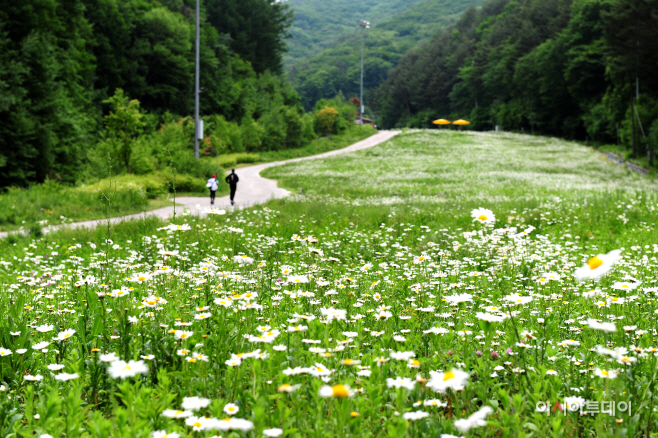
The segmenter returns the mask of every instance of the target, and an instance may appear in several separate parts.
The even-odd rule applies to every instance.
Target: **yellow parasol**
[[[442,125],[446,125],[451,124],[451,122],[445,119],[439,119],[432,122],[433,124]]]
[[[470,122],[465,120],[460,119],[453,122],[452,123],[452,124],[457,125],[466,125],[470,124]]]

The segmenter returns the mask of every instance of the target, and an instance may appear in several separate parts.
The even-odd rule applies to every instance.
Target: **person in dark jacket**
[[[234,199],[238,181],[240,181],[236,173],[235,175],[235,169],[232,169],[231,173],[226,177],[225,181],[229,184],[230,188],[230,197],[231,205],[234,205]]]

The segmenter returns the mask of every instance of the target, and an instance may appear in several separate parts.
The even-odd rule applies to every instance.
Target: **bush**
[[[263,138],[265,134],[265,130],[263,126],[250,117],[247,117],[242,120],[241,127],[242,138],[244,143],[244,147],[246,151],[258,151],[263,143]]]
[[[134,141],[132,153],[130,157],[130,164],[131,172],[136,175],[143,175],[151,173],[155,171],[157,162],[153,156],[151,148],[146,137],[140,137]]]
[[[316,113],[317,122],[318,130],[328,136],[335,132],[336,123],[336,119],[338,115],[338,111],[336,109],[329,107],[325,107]]]
[[[197,178],[190,175],[182,174],[177,174],[174,181],[174,176],[169,174],[167,178],[170,193],[174,193],[174,183],[176,192],[186,192],[199,193],[207,191],[205,179]]]
[[[222,151],[235,152],[241,152],[245,150],[242,135],[242,131],[238,123],[226,121],[223,115],[213,115],[204,120],[207,124],[206,130],[211,133],[210,136],[212,146],[221,152]]]
[[[258,122],[262,122],[265,132],[261,149],[267,151],[281,149],[284,144],[286,136],[286,125],[283,117],[280,111],[277,110],[266,113]]]
[[[253,163],[258,162],[260,158],[259,154],[241,153],[240,154],[236,154],[234,155],[237,163],[239,164],[244,163]]]

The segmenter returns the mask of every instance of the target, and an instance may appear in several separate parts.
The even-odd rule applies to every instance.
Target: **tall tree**
[[[274,73],[282,73],[282,58],[286,50],[286,40],[289,36],[288,30],[294,19],[293,13],[285,3],[268,0],[206,0],[205,3],[208,20],[219,32],[229,34],[232,40],[230,44],[231,48],[243,59],[250,62],[257,73],[261,73],[269,70]]]

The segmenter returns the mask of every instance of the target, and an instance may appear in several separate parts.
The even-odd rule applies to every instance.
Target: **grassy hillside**
[[[399,59],[410,49],[420,42],[430,39],[436,31],[454,22],[468,7],[480,5],[483,0],[422,0],[411,4],[404,10],[387,20],[376,21],[368,16],[364,17],[372,22],[372,28],[366,32],[365,47],[366,45],[364,89],[374,89],[386,79],[389,71],[397,65]],[[306,108],[311,108],[318,99],[334,97],[341,90],[347,97],[358,96],[360,79],[361,32],[355,24],[350,27],[351,31],[342,36],[320,52],[305,60],[301,60],[290,68],[290,77]],[[367,92],[365,102],[368,103]],[[298,15],[298,20],[304,19]]]

